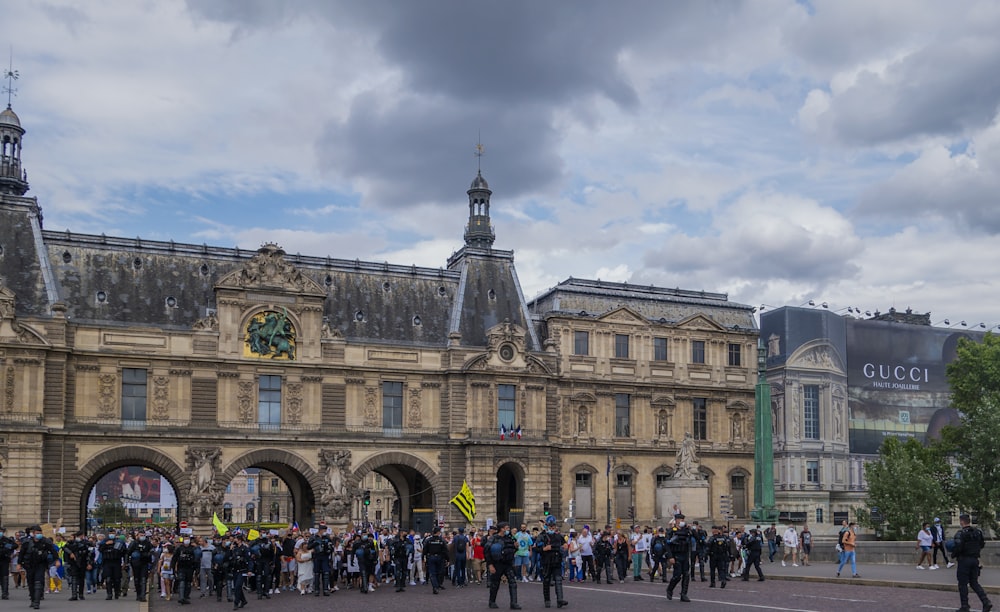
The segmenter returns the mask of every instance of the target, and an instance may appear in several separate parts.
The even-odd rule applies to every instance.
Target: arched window
[[[233,522],[233,507],[231,503],[227,502],[223,506],[223,516],[222,518],[223,522]]]
[[[269,521],[275,523],[280,522],[280,504],[277,502],[273,502],[270,504]]]
[[[245,507],[245,522],[254,522],[256,519],[256,510],[254,502],[248,502]]]

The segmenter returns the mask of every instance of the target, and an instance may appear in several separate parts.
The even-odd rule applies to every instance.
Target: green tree
[[[935,445],[928,447],[913,438],[902,441],[898,438],[887,437],[881,446],[878,459],[867,463],[864,468],[868,485],[867,506],[857,513],[859,523],[870,528],[884,527],[884,538],[891,540],[909,540],[914,539],[922,524],[951,506],[950,493],[952,471],[942,446]]]
[[[92,517],[100,520],[102,524],[109,525],[122,523],[128,521],[128,511],[120,501],[116,499],[102,500],[92,511]]]
[[[957,465],[958,473],[955,501],[959,508],[978,515],[980,526],[996,532],[997,526],[996,515],[998,495],[1000,495],[1000,337],[987,333],[980,344],[966,339],[959,341],[956,359],[948,365],[947,373],[952,393],[952,405],[961,414],[961,427],[947,432],[946,437]]]

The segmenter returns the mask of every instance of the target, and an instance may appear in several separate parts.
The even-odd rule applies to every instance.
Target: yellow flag
[[[461,489],[457,495],[450,500],[468,521],[473,524],[476,515],[475,500],[474,495],[467,483],[464,479],[463,484]]]
[[[248,533],[248,542],[253,541],[260,538],[260,533],[258,530],[254,529],[250,529]]]
[[[219,518],[216,513],[213,512],[213,524],[216,530],[220,536],[224,536],[229,530],[229,529]]]

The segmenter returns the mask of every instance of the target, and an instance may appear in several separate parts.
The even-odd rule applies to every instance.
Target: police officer
[[[543,579],[543,590],[544,604],[546,608],[551,607],[550,598],[550,588],[554,583],[556,593],[557,607],[561,608],[569,604],[564,598],[562,576],[562,564],[563,552],[568,546],[566,540],[558,531],[556,517],[549,515],[545,521],[545,529],[537,538],[534,546],[535,550],[540,556],[540,567]],[[495,594],[491,594],[491,607],[495,607]],[[606,537],[601,537],[603,542]]]
[[[650,573],[650,581],[654,579],[657,572],[660,571],[662,583],[668,582],[667,573],[668,562],[670,558],[668,540],[664,528],[660,527],[650,542],[650,554],[652,561],[652,567]]]
[[[602,568],[606,576],[607,584],[612,584],[612,565],[614,553],[613,548],[612,537],[610,532],[607,528],[599,534],[599,539],[595,542],[594,547],[595,559],[597,567],[597,581],[599,584]]]
[[[262,536],[255,541],[255,567],[257,594],[257,599],[270,599],[270,591],[272,590],[274,565],[276,557],[276,549],[272,540],[266,536]]]
[[[405,592],[407,567],[409,559],[409,550],[407,544],[408,539],[406,534],[402,528],[398,528],[395,536],[388,541],[388,548],[394,567],[394,580],[396,588],[396,592]]]
[[[375,541],[371,534],[367,532],[363,532],[358,547],[362,552],[359,558],[359,569],[362,575],[362,593],[367,593],[374,590],[375,580],[375,572],[378,561],[378,554]]]
[[[307,547],[312,553],[314,578],[313,582],[314,596],[329,596],[330,564],[332,549],[326,532],[327,526],[321,522],[318,528],[318,532],[309,540]]]
[[[39,609],[42,596],[44,592],[48,569],[56,560],[58,552],[51,540],[45,538],[39,525],[33,525],[27,528],[28,535],[22,543],[20,548],[18,569],[24,569],[28,583],[29,594],[32,609]]]
[[[707,542],[708,534],[700,525],[698,521],[693,521],[691,528],[693,541],[691,551],[691,578],[693,581],[696,577],[695,572],[695,564],[700,570],[700,576],[701,582],[705,582],[705,568],[707,557]]]
[[[65,544],[63,550],[64,567],[67,576],[71,595],[68,601],[84,600],[85,573],[93,561],[91,556],[89,544],[86,539],[83,531],[78,531],[73,534],[73,539]]]
[[[681,585],[681,592],[680,601],[689,603],[688,591],[691,574],[691,557],[693,532],[686,524],[684,514],[678,513],[673,516],[675,524],[671,529],[668,537],[669,551],[672,558],[673,574],[666,591],[668,601],[673,598],[673,591],[679,581]]]
[[[250,554],[249,549],[242,534],[237,536],[232,548],[230,569],[232,580],[233,609],[235,610],[246,606],[247,602],[243,588],[247,577],[252,571]]]
[[[981,551],[985,545],[985,541],[982,531],[978,528],[971,526],[971,517],[967,514],[963,514],[959,517],[961,528],[954,536],[953,555],[957,562],[957,577],[961,605],[959,612],[969,612],[968,590],[970,585],[981,601],[983,612],[987,612],[992,609],[992,604],[983,588],[979,583],[979,577],[981,570],[979,559]]]
[[[152,557],[152,545],[144,532],[140,532],[134,541],[129,545],[128,551],[128,557],[132,570],[133,578],[136,591],[136,601],[145,601],[148,586],[147,583],[148,573]]]
[[[707,554],[710,561],[710,587],[715,587],[716,583],[716,575],[719,579],[721,588],[725,589],[728,578],[728,567],[730,560],[730,538],[724,534],[721,526],[716,525],[712,527],[712,534],[706,543]]]
[[[444,563],[447,553],[447,545],[441,536],[441,527],[435,526],[432,531],[432,535],[424,540],[423,548],[425,556],[427,560],[427,570],[434,594],[438,594],[439,591],[444,589],[442,582],[444,567]]]
[[[509,590],[511,609],[521,609],[517,602],[517,580],[513,571],[513,563],[518,544],[511,534],[510,525],[506,522],[500,522],[498,526],[498,533],[489,540],[484,548],[485,559],[490,578],[489,608],[497,608],[496,599],[502,577],[506,576]]]
[[[110,533],[99,546],[102,562],[102,572],[106,586],[107,600],[118,599],[121,594],[122,576],[122,567],[126,554],[126,549],[124,543],[115,539]]]
[[[190,596],[194,575],[198,568],[199,564],[195,547],[191,538],[184,540],[174,553],[175,567],[177,585],[176,590],[179,596],[179,605],[190,604]]]
[[[746,563],[742,576],[742,581],[748,581],[751,565],[755,568],[758,575],[758,581],[764,581],[765,579],[761,569],[760,563],[763,544],[762,536],[756,528],[752,528],[746,538],[744,545],[748,552]]]
[[[227,601],[231,601],[232,598],[228,590],[228,584],[229,568],[231,564],[231,540],[228,535],[223,537],[222,542],[213,550],[211,566],[213,581],[213,585],[215,589],[217,602],[221,602],[222,597],[223,587],[227,588]]]
[[[12,538],[6,535],[6,529],[0,525],[0,599],[6,600],[9,599],[9,577],[10,563],[14,553],[18,547],[17,542]]]

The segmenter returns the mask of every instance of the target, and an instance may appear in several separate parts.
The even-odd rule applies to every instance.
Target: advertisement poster
[[[137,466],[128,466],[111,471],[98,481],[94,489],[96,500],[118,500],[125,504],[146,504],[159,505],[161,501],[161,475],[155,471]]]
[[[964,331],[869,320],[849,320],[846,330],[848,392],[850,411],[850,449],[851,453],[876,454],[885,436],[914,437],[923,442],[929,435],[935,436],[944,425],[957,423],[957,414],[950,406],[950,392],[946,375],[946,365],[954,360],[959,338],[976,339],[976,335]]]

